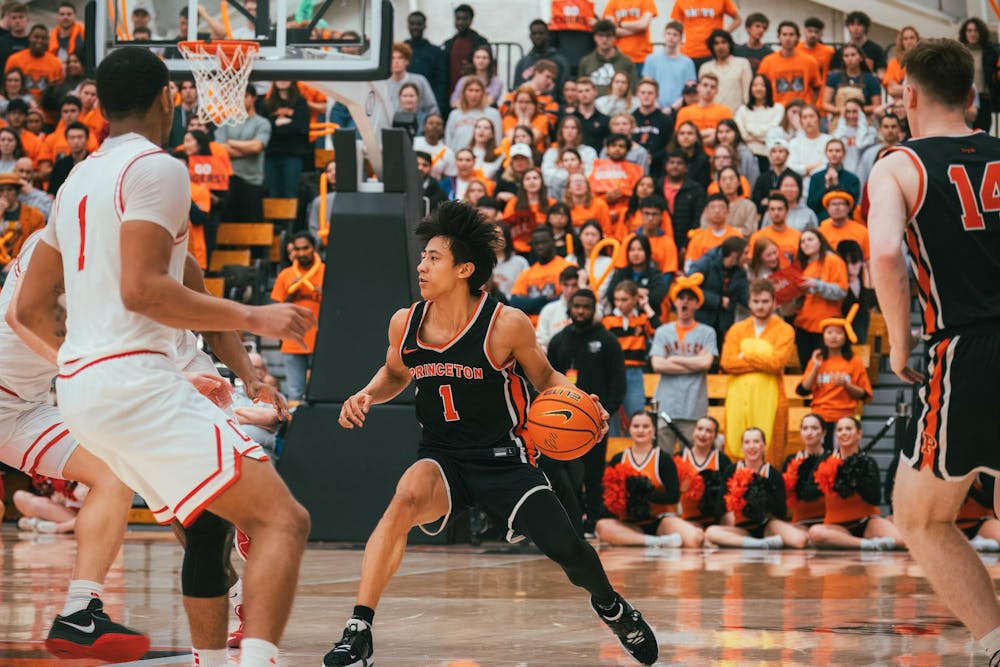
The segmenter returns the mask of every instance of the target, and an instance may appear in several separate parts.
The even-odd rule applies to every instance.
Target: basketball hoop
[[[198,114],[206,123],[210,122],[217,126],[231,125],[243,122],[248,117],[244,102],[248,81],[259,46],[258,42],[238,40],[217,40],[212,42],[198,41],[183,41],[178,43],[178,50],[190,64],[198,92]]]

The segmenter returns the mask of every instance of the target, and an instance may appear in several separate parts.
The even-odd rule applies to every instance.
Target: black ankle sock
[[[363,620],[370,626],[373,625],[373,621],[375,610],[366,606],[356,605],[353,611],[353,617]]]

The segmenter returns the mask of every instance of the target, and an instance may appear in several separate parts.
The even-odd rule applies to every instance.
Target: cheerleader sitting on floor
[[[706,415],[697,421],[693,433],[691,447],[684,447],[675,459],[681,490],[681,518],[687,523],[703,529],[719,522],[726,512],[724,497],[724,476],[732,465],[731,460],[715,446],[720,424],[713,418]]]
[[[823,523],[812,526],[809,530],[809,537],[815,547],[822,549],[890,550],[905,547],[899,531],[891,521],[880,516],[879,504],[881,493],[881,485],[878,467],[874,459],[859,451],[862,434],[860,421],[853,417],[842,417],[836,422],[835,435],[839,450],[819,465],[814,476],[826,499],[826,511]]]
[[[792,523],[806,529],[813,524],[822,523],[825,515],[825,499],[815,480],[814,474],[819,464],[826,459],[828,455],[823,446],[825,435],[823,420],[817,414],[809,413],[802,418],[800,432],[804,445],[804,449],[788,457],[785,462],[783,475],[787,501],[792,517]]]
[[[745,548],[779,549],[785,546],[800,549],[806,546],[808,538],[806,531],[778,518],[786,516],[785,484],[780,473],[764,461],[765,441],[763,433],[759,428],[752,427],[743,432],[742,444],[745,459],[730,469],[726,485],[725,501],[728,511],[720,525],[709,526],[706,531],[706,542],[724,547]]]
[[[680,497],[679,480],[673,457],[661,451],[655,444],[656,427],[652,416],[644,410],[633,413],[629,430],[633,445],[614,456],[604,473],[604,502],[606,515],[597,522],[595,532],[602,542],[614,545],[676,547],[684,546],[695,547],[701,546],[703,536],[701,529],[680,519],[677,515],[677,503]]]

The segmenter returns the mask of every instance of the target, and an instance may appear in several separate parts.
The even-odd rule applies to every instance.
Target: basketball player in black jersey
[[[472,208],[457,202],[444,204],[415,230],[426,245],[417,268],[422,301],[399,311],[390,320],[387,359],[368,385],[345,402],[338,422],[345,428],[363,427],[369,406],[391,400],[412,381],[417,383],[416,411],[423,430],[417,460],[401,477],[393,499],[366,545],[357,604],[341,639],[324,658],[325,667],[367,667],[373,663],[371,624],[380,596],[402,560],[409,531],[417,525],[427,532],[439,532],[453,515],[472,503],[481,506],[507,526],[507,540],[517,542],[528,536],[542,552],[563,568],[572,583],[589,591],[593,608],[637,661],[650,666],[658,657],[657,640],[642,615],[612,589],[595,550],[578,536],[543,473],[534,465],[535,449],[522,435],[528,405],[527,380],[540,391],[554,386],[571,386],[565,376],[554,371],[537,345],[532,324],[521,311],[503,306],[481,290],[495,267],[495,229]],[[601,408],[605,420],[602,435],[607,431],[607,413]]]
[[[869,183],[872,205],[869,222],[872,270],[879,302],[889,329],[892,370],[904,381],[921,385],[910,433],[901,453],[894,494],[895,520],[909,547],[938,594],[980,641],[992,666],[1000,664],[1000,612],[990,575],[954,522],[977,471],[1000,475],[1000,414],[996,402],[1000,392],[1000,140],[967,128],[963,115],[973,96],[974,56],[954,40],[926,40],[907,52],[903,102],[914,139],[894,148],[873,167]],[[910,289],[903,243],[918,283],[927,356],[926,377],[906,365],[914,345],[910,330]]]

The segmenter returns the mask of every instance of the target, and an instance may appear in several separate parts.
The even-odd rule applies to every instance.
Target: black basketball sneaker
[[[109,662],[127,662],[137,660],[149,651],[150,641],[148,637],[117,623],[112,622],[103,609],[103,602],[98,598],[93,598],[86,609],[64,616],[57,616],[45,642],[46,649],[54,656],[67,659],[91,658]]]
[[[649,625],[642,617],[641,613],[635,609],[618,594],[617,599],[619,606],[617,610],[613,610],[613,615],[609,617],[608,612],[600,608],[592,602],[592,606],[599,617],[615,634],[623,647],[635,660],[644,665],[652,665],[658,658],[658,646],[656,637]]]
[[[373,640],[370,626],[363,620],[351,617],[348,621],[341,640],[323,657],[323,667],[374,667]]]

